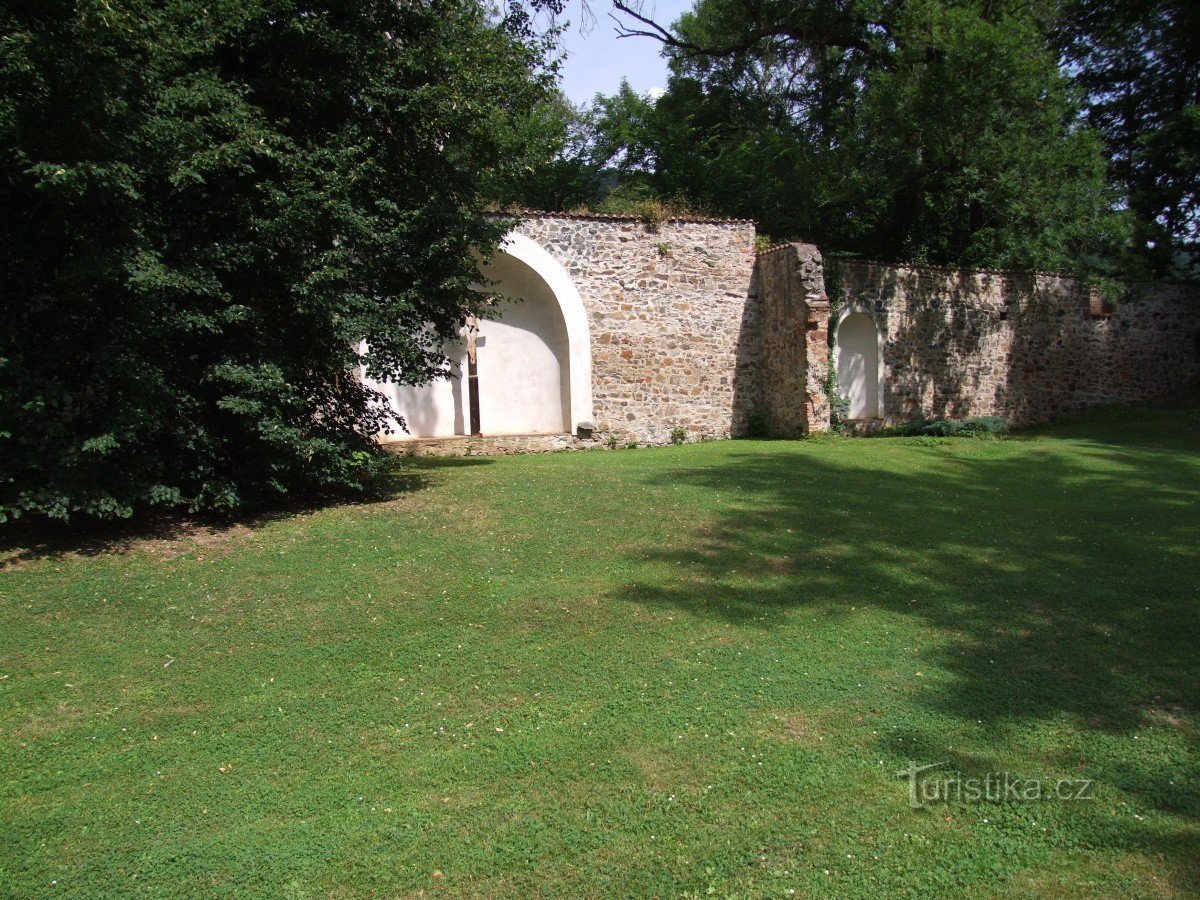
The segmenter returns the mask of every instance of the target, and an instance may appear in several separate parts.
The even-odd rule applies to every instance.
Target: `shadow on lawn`
[[[190,516],[173,512],[146,514],[129,520],[109,521],[82,520],[64,523],[42,519],[15,521],[0,528],[0,572],[40,559],[70,556],[96,556],[125,553],[138,549],[152,549],[160,555],[168,556],[198,547],[214,547],[230,545],[272,523],[338,506],[365,506],[396,501],[405,496],[441,483],[447,473],[460,468],[491,464],[490,459],[476,457],[466,458],[397,458],[390,460],[390,476],[382,494],[357,499],[342,497],[302,497],[265,509],[252,510],[229,516]]]
[[[660,481],[708,488],[738,499],[740,505],[687,549],[650,550],[649,558],[669,564],[679,575],[675,586],[635,585],[625,595],[648,605],[672,607],[749,626],[775,628],[796,607],[836,616],[869,605],[921,621],[946,638],[920,657],[952,674],[945,686],[932,687],[918,700],[937,712],[991,729],[998,749],[1032,723],[1066,715],[1083,734],[1129,735],[1145,723],[1176,730],[1190,749],[1184,778],[1164,772],[1157,761],[1130,757],[1118,763],[1076,758],[1047,760],[1066,769],[1079,765],[1160,810],[1200,822],[1197,716],[1200,712],[1200,527],[1197,453],[1200,410],[1148,411],[1130,441],[1121,440],[1121,417],[1070,422],[1062,429],[1074,444],[1028,444],[1020,454],[968,454],[962,440],[907,440],[908,449],[932,464],[924,471],[882,471],[860,462],[833,465],[806,453],[740,453],[721,466],[672,472]],[[1200,858],[1194,832],[1164,835],[1104,818],[1092,833],[1101,845],[1166,856],[1190,874],[1184,891],[1200,891]],[[946,758],[944,734],[906,734],[904,744],[889,747],[903,757],[925,747],[931,760]]]

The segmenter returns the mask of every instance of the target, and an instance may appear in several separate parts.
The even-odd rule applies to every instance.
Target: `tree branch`
[[[613,0],[614,8],[621,13],[628,16],[649,30],[627,27],[615,14],[609,13],[616,24],[618,38],[647,37],[658,41],[664,45],[695,55],[717,57],[732,56],[746,51],[770,34],[758,29],[741,42],[720,49],[701,46],[689,41],[682,40],[655,21],[634,9],[622,0]]]
[[[642,27],[629,27],[614,13],[609,14],[616,26],[618,37],[646,37],[691,56],[726,58],[746,53],[763,42],[774,39],[788,42],[798,49],[809,52],[828,46],[836,47],[844,51],[854,51],[881,62],[886,62],[886,54],[881,58],[878,48],[869,41],[855,34],[843,23],[823,34],[815,34],[784,21],[767,22],[762,17],[762,9],[752,0],[740,0],[748,21],[754,23],[740,40],[719,47],[705,46],[683,39],[633,7],[630,0],[613,0],[614,9]],[[878,28],[890,37],[890,28],[887,22],[867,22],[866,26]]]

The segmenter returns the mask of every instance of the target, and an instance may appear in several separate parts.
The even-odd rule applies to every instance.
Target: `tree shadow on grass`
[[[379,493],[360,498],[301,496],[268,508],[227,516],[190,516],[173,511],[148,513],[126,520],[75,520],[64,523],[40,518],[16,521],[0,527],[0,572],[39,560],[76,556],[90,557],[126,553],[142,548],[150,548],[160,555],[170,556],[196,548],[230,546],[273,523],[335,507],[369,506],[398,500],[441,483],[453,470],[491,464],[488,458],[395,458],[390,459],[387,479]]]
[[[899,443],[894,457],[874,438],[870,455],[808,452],[799,444],[790,452],[740,452],[721,465],[660,475],[663,484],[687,484],[738,498],[738,504],[688,548],[652,549],[642,557],[670,565],[677,578],[672,584],[638,583],[622,594],[637,601],[770,630],[799,608],[835,617],[871,606],[913,619],[944,637],[919,657],[953,676],[931,684],[918,701],[937,714],[990,730],[998,746],[1035,723],[1068,718],[1080,734],[1127,736],[1148,724],[1175,729],[1189,750],[1186,775],[1173,787],[1153,761],[1139,757],[1113,764],[1087,759],[1109,782],[1154,808],[1200,823],[1197,718],[1200,714],[1200,448],[1197,409],[1102,414],[1063,427],[1070,443],[1035,442],[972,453],[962,439],[909,439]],[[1170,835],[1104,822],[1106,846],[1164,855],[1190,874],[1184,891],[1200,890],[1200,860],[1194,832]],[[891,749],[905,756],[924,746],[933,759],[946,758],[944,734],[911,734]]]

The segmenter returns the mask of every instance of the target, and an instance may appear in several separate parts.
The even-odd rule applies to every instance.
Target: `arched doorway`
[[[476,344],[481,433],[485,435],[526,434],[559,434],[574,431],[580,423],[591,419],[591,357],[586,312],[569,273],[542,247],[524,235],[515,232],[508,235],[494,259],[480,271],[492,283],[488,289],[502,297],[498,318],[480,320]],[[451,376],[420,387],[371,384],[385,395],[393,410],[404,419],[409,432],[391,436],[397,439],[467,435],[470,431],[467,349],[464,339],[445,349],[451,361]]]
[[[879,334],[873,319],[865,312],[849,310],[840,318],[836,334],[835,358],[839,392],[849,401],[848,419],[864,419],[880,417],[880,381]]]

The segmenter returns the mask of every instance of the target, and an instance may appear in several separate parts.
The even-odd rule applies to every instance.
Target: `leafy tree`
[[[1007,267],[1071,268],[1091,256],[1093,265],[1118,250],[1126,238],[1121,220],[1110,213],[1114,196],[1107,188],[1102,144],[1095,133],[1077,124],[1079,105],[1045,41],[1045,22],[1019,11],[989,16],[982,7],[929,4],[910,4],[896,20],[897,39],[890,66],[869,72],[854,120],[841,132],[846,140],[833,155],[838,171],[852,173],[852,180],[830,184],[825,199],[846,242],[883,257]]]
[[[1110,163],[1110,176],[1133,214],[1136,225],[1135,246],[1153,275],[1200,275],[1200,6],[1192,0],[1070,0],[1057,34],[1070,72],[1086,94],[1088,120],[1104,138]]]
[[[520,158],[520,163],[510,181],[498,186],[496,194],[502,204],[542,210],[566,210],[594,205],[603,197],[606,182],[602,162],[596,161],[594,147],[595,130],[590,111],[575,107],[561,92],[557,91],[525,115],[509,119],[505,125],[510,138],[511,154]]]
[[[150,506],[226,511],[300,492],[362,490],[378,471],[372,435],[383,423],[378,404],[354,374],[361,365],[373,375],[418,384],[443,369],[442,343],[477,306],[475,252],[489,254],[507,225],[484,212],[498,184],[510,183],[523,160],[505,152],[510,128],[548,97],[543,43],[533,37],[528,8],[516,6],[498,23],[473,0],[401,3],[379,0],[8,0],[0,10],[0,290],[6,316],[0,339],[0,519],[22,515],[114,517]]]
[[[598,95],[593,105],[589,123],[594,135],[592,143],[592,156],[594,164],[611,169],[628,179],[653,171],[657,161],[654,156],[655,143],[647,138],[658,124],[655,114],[655,102],[633,90],[625,79],[616,93],[610,96]]]
[[[656,161],[654,184],[664,192],[686,191],[696,201],[729,214],[752,215],[774,236],[815,236],[831,249],[880,258],[991,266],[1059,268],[1111,260],[1127,241],[1125,222],[1112,212],[1101,142],[1079,122],[1080,105],[1047,37],[1056,19],[1053,4],[972,0],[702,0],[669,30],[619,1],[631,23],[627,33],[652,36],[663,42],[675,76],[639,139],[651,145],[638,153]]]
[[[604,148],[605,157],[616,161],[613,168],[623,186],[618,193],[634,193],[643,203],[651,196],[670,199],[678,205],[733,216],[757,219],[762,227],[774,233],[809,234],[808,214],[813,210],[811,191],[814,181],[807,173],[816,163],[805,144],[793,136],[791,123],[771,104],[753,102],[750,98],[720,86],[707,89],[695,78],[672,76],[669,90],[656,101],[637,96],[600,98],[596,145]]]

